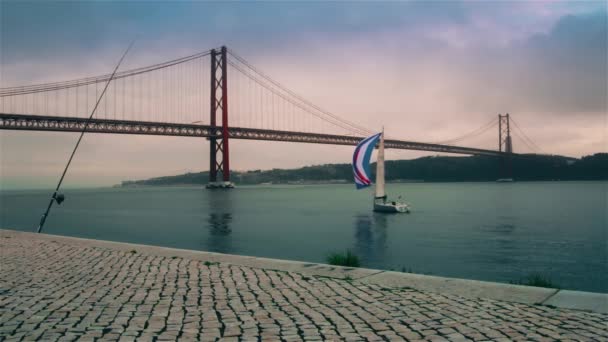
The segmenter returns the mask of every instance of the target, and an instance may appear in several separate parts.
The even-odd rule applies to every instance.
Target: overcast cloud
[[[174,58],[226,44],[268,74],[325,109],[375,130],[386,125],[388,135],[408,140],[435,141],[459,136],[484,124],[500,113],[509,112],[546,153],[578,156],[607,151],[607,11],[605,2],[528,2],[288,3],[113,3],[0,2],[0,87],[76,78],[109,72],[131,38],[139,39],[124,68],[135,67]],[[204,170],[209,162],[207,140],[188,138],[88,134],[67,178],[66,186],[107,186],[125,180]],[[0,188],[53,187],[76,139],[76,134],[0,131]],[[235,169],[263,169],[349,161],[351,147],[265,142],[233,141],[231,166]],[[496,131],[464,143],[469,146],[496,148]],[[389,158],[411,158],[425,154],[412,151],[388,151]],[[515,150],[526,152],[525,147],[515,139]]]

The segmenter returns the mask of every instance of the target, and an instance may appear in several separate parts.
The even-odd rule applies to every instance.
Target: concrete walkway
[[[608,341],[608,295],[416,275],[365,269],[353,269],[315,264],[184,250],[0,230],[0,340],[213,340],[498,340],[575,340]]]

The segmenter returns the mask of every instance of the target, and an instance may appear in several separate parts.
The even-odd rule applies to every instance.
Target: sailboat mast
[[[375,193],[375,198],[386,198],[385,187],[385,176],[384,153],[384,129],[383,127],[380,140],[377,158],[376,180]]]

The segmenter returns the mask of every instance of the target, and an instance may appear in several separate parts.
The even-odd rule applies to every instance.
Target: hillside
[[[501,171],[501,161],[498,157],[476,156],[459,157],[443,156],[435,156],[408,160],[386,161],[386,177],[388,181],[421,181],[430,182],[463,181],[493,181],[504,176]],[[573,160],[558,156],[545,156],[531,155],[520,158],[514,158],[512,165],[514,178],[519,181],[552,180],[608,180],[608,153],[598,153],[577,160]],[[326,164],[292,169],[281,169],[244,171],[233,171],[230,178],[238,184],[251,184],[272,183],[276,184],[301,183],[352,182],[352,170],[350,164]],[[143,180],[123,181],[121,186],[148,186],[196,184],[201,185],[208,183],[208,172],[203,172],[161,177]]]

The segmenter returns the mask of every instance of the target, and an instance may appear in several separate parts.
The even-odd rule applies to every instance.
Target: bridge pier
[[[513,181],[512,158],[513,149],[512,145],[512,141],[510,133],[510,124],[509,115],[508,113],[504,115],[498,114],[499,120],[499,152],[505,152],[503,156],[500,159],[500,171],[499,180],[504,181]]]
[[[211,75],[210,80],[211,84],[210,99],[210,120],[211,132],[209,140],[210,142],[210,157],[209,182],[206,187],[209,189],[226,189],[233,188],[234,184],[230,180],[229,153],[228,103],[227,78],[227,49],[223,45],[219,51],[215,49],[211,50]],[[218,127],[217,121],[218,111],[221,115],[221,126]],[[221,182],[217,180],[217,175],[220,171],[223,178]]]

